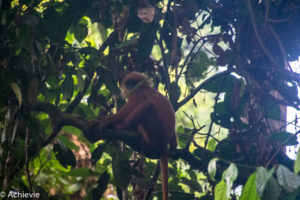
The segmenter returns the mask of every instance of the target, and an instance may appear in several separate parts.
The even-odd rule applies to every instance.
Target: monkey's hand
[[[107,126],[107,120],[103,119],[101,120],[92,120],[88,122],[84,131],[84,135],[87,139],[89,141],[92,143],[93,143],[101,139],[101,133]]]

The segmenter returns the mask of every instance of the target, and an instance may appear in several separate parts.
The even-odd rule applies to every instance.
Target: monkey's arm
[[[123,122],[117,125],[118,130],[119,129],[130,130],[133,128],[136,128],[133,126],[135,126],[146,117],[150,110],[150,109],[154,109],[153,106],[154,105],[150,102],[145,102],[143,103],[142,103],[133,109]]]
[[[117,124],[125,120],[125,119],[133,108],[133,104],[132,103],[128,103],[124,105],[116,114],[108,116],[100,120],[93,120],[91,121],[87,124],[85,129],[84,132],[85,137],[91,142],[93,143],[99,140],[102,131],[107,128],[117,127]]]
[[[127,102],[116,114],[105,117],[102,121],[102,125],[109,125],[116,126],[120,123],[124,121],[132,110],[133,110],[136,105],[130,102]]]

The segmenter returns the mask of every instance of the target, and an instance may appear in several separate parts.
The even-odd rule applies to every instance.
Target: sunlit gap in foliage
[[[300,130],[300,126],[298,122],[300,120],[298,119],[300,116],[300,111],[295,109],[296,108],[288,107],[287,108],[287,115],[286,119],[288,123],[291,122],[293,123],[288,124],[287,129],[288,132],[295,133]],[[286,151],[288,156],[293,159],[295,160],[297,155],[297,150],[298,152],[299,145],[295,146],[287,146]],[[300,58],[299,56],[298,60],[291,63],[291,68],[292,66],[293,71],[299,74],[300,72]],[[299,95],[300,90],[299,90],[300,88],[298,88],[298,96],[300,99],[300,93]],[[298,136],[298,141],[300,142],[299,138]]]

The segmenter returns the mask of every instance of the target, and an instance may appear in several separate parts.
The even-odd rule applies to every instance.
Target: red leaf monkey
[[[161,166],[163,200],[168,200],[168,146],[170,145],[171,149],[176,148],[177,144],[175,129],[175,112],[169,100],[161,94],[155,89],[151,87],[151,81],[149,81],[147,76],[138,72],[131,72],[125,76],[121,84],[121,87],[125,96],[128,100],[126,104],[115,114],[107,117],[100,123],[107,125],[112,126],[118,129],[139,132],[142,136],[141,142],[142,152],[150,152],[160,158]]]

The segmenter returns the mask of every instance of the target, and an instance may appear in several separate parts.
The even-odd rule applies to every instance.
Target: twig
[[[286,69],[288,66],[289,70],[293,71],[288,61],[287,60],[286,55],[287,55],[285,51],[282,43],[279,37],[270,24],[269,26],[268,24],[268,27],[271,33],[272,33],[276,40],[279,46],[282,56],[282,57],[284,61],[285,67]]]
[[[66,109],[65,112],[70,113],[72,113],[74,109],[75,109],[82,99],[86,92],[90,84],[91,80],[88,76],[87,76],[84,83],[84,87],[83,90],[78,92],[77,96],[75,98],[69,105]]]
[[[184,148],[184,149],[189,150],[189,148],[194,139],[195,134],[201,130],[206,126],[204,125],[199,128],[196,128],[196,126],[194,120],[192,116],[188,116],[186,112],[183,113],[190,119],[192,123],[194,128],[193,129],[191,135],[188,137],[187,142]]]
[[[153,175],[152,180],[155,184],[156,183],[159,175],[160,173],[160,162],[158,161]],[[153,197],[154,188],[152,187],[153,188],[149,188],[144,199],[145,200],[151,200]]]
[[[255,35],[258,42],[263,51],[269,59],[274,65],[274,66],[278,66],[279,68],[279,66],[274,58],[270,53],[264,44],[262,39],[258,31],[258,28],[254,17],[254,13],[251,2],[250,0],[247,0],[247,5],[249,10],[250,16],[250,18]]]
[[[111,42],[117,39],[118,41],[118,37],[119,35],[117,31],[113,31],[109,36],[104,42],[101,46],[98,51],[100,55],[102,55],[104,51],[107,47],[108,46],[109,46]]]
[[[226,74],[223,78],[222,82],[218,90],[217,94],[215,98],[214,109],[213,116],[211,117],[211,121],[207,135],[204,145],[204,149],[206,149],[208,143],[209,137],[210,139],[212,129],[214,122],[213,118],[215,117],[216,106],[219,99],[219,96],[221,92],[221,90],[223,87],[228,74]],[[202,158],[204,157],[204,153],[203,151]]]
[[[202,82],[199,86],[192,90],[191,90],[190,94],[181,101],[175,106],[175,110],[176,110],[186,103],[191,99],[202,89],[210,83],[216,79],[220,77],[231,73],[232,72],[229,68],[228,70],[221,72],[209,78]]]
[[[300,131],[298,131],[293,135],[292,135],[288,138],[282,143],[281,144],[277,149],[273,155],[272,155],[271,159],[267,162],[266,167],[268,167],[275,158],[280,151],[281,151],[282,147],[286,145],[290,140],[297,136],[300,132]]]

